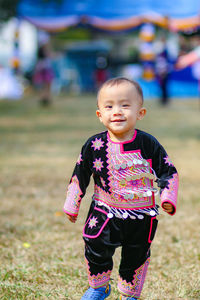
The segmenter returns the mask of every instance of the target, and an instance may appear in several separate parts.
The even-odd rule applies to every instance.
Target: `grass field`
[[[82,203],[79,218],[76,224],[69,223],[62,212],[67,184],[69,180],[81,146],[88,137],[104,129],[95,117],[96,104],[95,96],[82,97],[67,96],[57,98],[51,108],[40,108],[37,102],[30,99],[26,99],[16,102],[0,102],[0,204],[0,299],[58,299],[79,300],[87,287],[87,277],[84,259],[81,233],[92,193],[92,183],[88,189],[88,192]],[[156,101],[150,101],[146,102],[148,113],[144,120],[138,123],[138,127],[149,132],[160,140],[178,169],[180,177],[179,203],[176,216],[171,217],[161,212],[158,230],[152,248],[151,262],[141,299],[146,300],[155,300],[200,299],[200,226],[200,207],[199,203],[200,187],[200,111],[197,100],[174,100],[168,108],[159,107]],[[115,265],[112,276],[112,295],[107,299],[116,300],[118,295],[116,286],[120,256],[119,248],[114,257]]]

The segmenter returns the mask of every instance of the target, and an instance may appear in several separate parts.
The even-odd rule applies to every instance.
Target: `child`
[[[76,222],[81,202],[92,175],[94,180],[94,193],[89,213],[83,231],[83,237],[85,244],[85,256],[88,269],[88,278],[90,287],[81,299],[101,300],[109,296],[111,289],[109,281],[113,265],[112,257],[117,247],[122,247],[118,286],[120,294],[120,299],[138,299],[141,293],[150,258],[150,246],[155,234],[157,223],[158,207],[155,203],[155,194],[157,190],[153,185],[154,179],[160,188],[161,198],[161,205],[164,211],[171,215],[175,214],[176,209],[178,182],[178,174],[164,149],[154,137],[149,134],[135,128],[136,122],[145,116],[146,110],[143,106],[143,95],[140,86],[134,81],[124,78],[114,78],[104,83],[98,93],[98,105],[97,116],[107,129],[107,131],[94,135],[84,145],[75,167],[68,189],[66,201],[64,205],[64,211],[71,222]]]
[[[33,80],[36,86],[39,88],[40,92],[40,104],[43,106],[47,106],[50,104],[51,100],[51,87],[54,76],[53,70],[51,65],[51,61],[49,51],[48,44],[42,44],[38,49],[38,58],[35,69]]]

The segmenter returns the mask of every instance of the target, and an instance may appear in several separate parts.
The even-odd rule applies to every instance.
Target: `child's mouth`
[[[121,119],[117,119],[115,120],[110,121],[113,122],[118,122],[116,123],[120,122],[122,122],[126,121]]]

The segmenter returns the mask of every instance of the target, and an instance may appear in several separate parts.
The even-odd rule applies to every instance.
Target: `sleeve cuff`
[[[63,212],[69,215],[74,216],[78,216],[78,214],[77,213],[73,213],[69,211],[67,211],[67,210],[63,208]]]

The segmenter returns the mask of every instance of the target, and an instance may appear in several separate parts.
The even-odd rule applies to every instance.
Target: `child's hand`
[[[73,223],[75,223],[77,219],[77,216],[73,216],[68,214],[66,214],[68,219]]]
[[[165,204],[164,202],[162,206],[164,211],[168,213],[172,213],[174,210],[174,208],[172,204],[168,202],[165,202]]]

